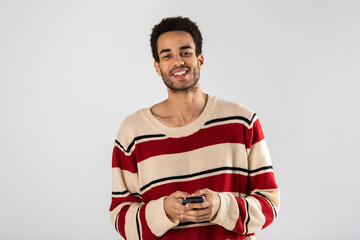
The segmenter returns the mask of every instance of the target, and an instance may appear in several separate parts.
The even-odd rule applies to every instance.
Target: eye
[[[170,55],[166,55],[161,58],[165,59],[169,59],[170,57]]]
[[[181,56],[182,55],[183,56],[187,56],[191,55],[191,52],[182,52]]]

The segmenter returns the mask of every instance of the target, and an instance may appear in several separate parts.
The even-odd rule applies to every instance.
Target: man
[[[151,44],[155,69],[167,87],[168,99],[151,107],[140,110],[125,119],[120,127],[113,151],[112,169],[113,179],[112,202],[110,208],[110,218],[116,230],[126,239],[254,239],[254,233],[269,225],[276,218],[279,207],[279,191],[275,181],[270,158],[259,121],[255,113],[243,106],[228,102],[206,94],[201,91],[199,79],[204,60],[202,53],[202,37],[197,25],[187,18],[177,17],[164,19],[152,29]],[[191,196],[204,196],[204,202],[182,204],[182,199]]]

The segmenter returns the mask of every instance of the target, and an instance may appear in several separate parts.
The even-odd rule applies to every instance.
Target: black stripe
[[[252,170],[248,170],[249,175],[250,174],[264,170],[270,169],[274,169],[273,168],[272,166],[266,166],[256,169]]]
[[[161,182],[170,180],[183,179],[189,178],[206,174],[221,171],[226,170],[230,170],[243,172],[248,173],[252,173],[267,169],[271,169],[273,167],[271,166],[266,166],[258,169],[250,170],[242,168],[236,167],[222,167],[211,169],[196,173],[191,174],[183,175],[176,176],[163,178],[152,181],[149,183],[140,188],[140,191],[144,191],[147,188],[154,184]]]
[[[138,193],[130,193],[136,197],[142,198],[142,195]]]
[[[208,223],[211,221],[205,221],[201,222],[182,222],[177,225],[178,226],[186,226],[196,224]]]
[[[128,147],[129,148],[125,149],[118,140],[115,140],[116,143],[122,148],[124,152],[129,153],[131,148],[132,148],[136,141],[143,139],[152,138],[163,137],[167,136],[163,134],[152,134],[150,135],[144,135],[136,137],[135,137]]]
[[[266,199],[271,205],[273,209],[275,216],[276,219],[277,217],[277,212],[272,202],[263,194],[259,192],[256,192],[254,193]]]
[[[138,207],[137,214],[136,215],[136,219],[137,229],[139,240],[141,240],[141,233],[140,229],[139,216],[139,211],[141,207],[142,206]]]
[[[249,205],[246,199],[244,199],[246,207],[246,211],[248,216],[248,218],[246,222],[244,228],[245,226],[245,234],[244,232],[245,236],[248,232],[248,225],[250,221],[250,220]]]
[[[250,120],[249,120],[246,118],[242,116],[233,116],[221,118],[219,118],[207,121],[205,124],[206,125],[212,124],[212,123],[225,121],[234,120],[240,120],[245,121],[248,125],[252,125],[251,124],[253,120],[256,115],[256,114],[255,112]]]
[[[122,192],[112,192],[113,195],[123,195],[128,193],[130,191],[126,190]]]
[[[119,212],[116,217],[115,222],[115,229],[118,233],[119,232],[118,227],[118,221],[119,213],[121,212]]]
[[[124,195],[130,192],[127,190],[126,190],[122,192],[112,192],[113,195]],[[134,197],[138,197],[141,198],[141,194],[137,193],[130,193],[130,194],[136,196]]]
[[[124,151],[126,152],[125,148],[123,147],[119,141],[115,139],[115,143],[117,143],[123,150]]]

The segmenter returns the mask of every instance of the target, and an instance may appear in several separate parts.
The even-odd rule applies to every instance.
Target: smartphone
[[[187,197],[183,198],[182,203],[182,205],[186,205],[186,203],[199,203],[204,202],[205,199],[204,196],[198,196],[196,197]]]

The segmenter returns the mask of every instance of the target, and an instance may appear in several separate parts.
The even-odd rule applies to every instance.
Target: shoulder
[[[217,101],[215,110],[213,114],[212,118],[216,119],[217,118],[221,119],[222,118],[234,118],[243,119],[249,126],[253,123],[256,118],[256,113],[251,109],[243,105],[233,102],[217,98]]]
[[[125,118],[124,119],[121,123],[119,128],[124,130],[130,128],[135,128],[143,123],[145,120],[143,117],[143,112],[146,111],[146,108],[142,109],[141,109],[133,113]]]
[[[140,137],[146,135],[152,134],[151,128],[148,124],[148,122],[146,118],[146,112],[150,109],[146,108],[143,108],[128,116],[121,122],[117,135],[116,140],[122,144],[124,146],[128,146],[135,139]]]

